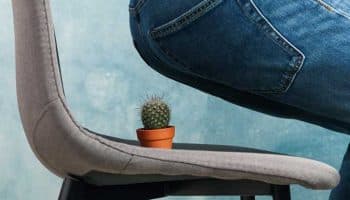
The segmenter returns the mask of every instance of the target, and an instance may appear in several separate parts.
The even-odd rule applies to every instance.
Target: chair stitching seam
[[[48,166],[57,172],[61,171],[47,162],[43,155],[38,151],[36,143],[36,130],[40,123],[43,118],[47,112],[50,105],[54,103],[59,100],[59,96],[57,97],[45,104],[42,110],[39,115],[38,119],[36,121],[35,119],[33,130],[32,128],[31,133],[33,136],[33,145],[34,149],[39,156],[41,157],[41,161],[45,163]],[[41,7],[44,11],[44,22],[46,26],[47,36],[47,41],[49,45],[48,47],[49,51],[50,60],[51,68],[51,75],[53,75],[54,82],[56,87],[55,88],[58,96],[59,94],[56,78],[53,69],[53,62],[54,62],[52,58],[52,50],[49,27],[48,20],[47,6],[45,0],[41,0]]]
[[[124,167],[120,170],[120,174],[124,174],[123,173],[127,168],[132,161],[135,155],[132,155],[129,160]]]

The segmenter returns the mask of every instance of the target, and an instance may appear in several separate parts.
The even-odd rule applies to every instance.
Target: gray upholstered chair
[[[281,199],[286,200],[290,199],[289,184],[299,184],[310,189],[330,189],[336,186],[339,180],[339,175],[336,170],[325,164],[309,159],[278,154],[252,149],[216,145],[194,144],[175,144],[173,150],[165,150],[140,147],[137,141],[133,141],[110,137],[95,133],[81,126],[73,117],[66,103],[60,72],[54,29],[51,17],[49,0],[13,0],[16,48],[16,72],[18,101],[22,122],[29,144],[37,157],[45,167],[64,180],[59,199],[147,199],[161,197],[169,195],[240,195],[242,199],[254,199],[256,195],[272,195],[275,200]]]

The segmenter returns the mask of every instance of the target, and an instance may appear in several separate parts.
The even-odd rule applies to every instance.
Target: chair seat
[[[340,178],[338,172],[333,168],[323,163],[314,160],[298,157],[280,154],[256,149],[230,146],[220,145],[196,144],[191,144],[175,143],[173,150],[140,147],[137,141],[120,139],[101,135],[85,129],[102,141],[101,145],[107,145],[121,149],[131,154],[132,157],[125,168],[121,172],[117,174],[106,173],[102,171],[92,171],[84,176],[83,179],[92,184],[99,185],[112,185],[181,180],[187,180],[211,178],[225,180],[251,180],[280,185],[299,184],[305,187],[315,189],[330,189],[336,186]]]

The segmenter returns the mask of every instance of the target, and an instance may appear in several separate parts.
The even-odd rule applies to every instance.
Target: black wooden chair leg
[[[77,181],[69,179],[65,179],[62,186],[60,194],[58,200],[99,200],[130,199],[145,200],[154,199],[166,196],[164,189],[161,185],[157,183],[143,184],[125,185],[119,186],[96,186],[85,183],[81,181]]]
[[[290,187],[289,185],[274,185],[272,189],[273,200],[291,200]]]
[[[241,198],[239,199],[244,200],[255,200],[255,196],[241,196]]]

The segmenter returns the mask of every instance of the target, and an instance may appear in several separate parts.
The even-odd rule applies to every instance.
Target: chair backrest
[[[40,161],[52,172],[62,177],[72,173],[77,175],[87,173],[97,162],[104,163],[103,159],[106,154],[104,147],[100,147],[98,139],[94,138],[94,135],[88,132],[75,121],[69,110],[65,99],[64,94],[60,71],[53,24],[50,9],[49,0],[12,0],[14,17],[16,60],[16,77],[17,97],[22,123],[28,140],[32,149]],[[120,154],[115,154],[113,158],[116,164],[113,170],[123,167],[130,156],[120,152]]]
[[[13,10],[15,34],[16,68],[16,80],[17,96],[20,114],[24,130],[31,147],[36,155],[46,167],[57,173],[57,170],[46,161],[45,151],[42,151],[39,143],[43,143],[41,136],[47,133],[39,133],[45,131],[51,131],[54,127],[56,130],[52,132],[62,131],[58,123],[55,126],[43,128],[39,127],[40,120],[42,121],[50,106],[61,100],[64,100],[63,89],[60,76],[56,45],[49,2],[46,0],[12,0]],[[50,138],[45,138],[49,140],[54,139],[50,133]],[[53,143],[47,140],[46,143],[51,144]],[[46,123],[53,125],[56,122]],[[61,104],[62,108],[65,105]]]
[[[59,70],[54,33],[48,0],[13,0],[14,21],[15,29],[16,68],[16,78],[18,102],[22,120],[25,131],[29,134],[33,131],[36,122],[46,106],[60,97],[63,97],[63,90],[59,75]],[[33,137],[28,135],[30,141]]]

